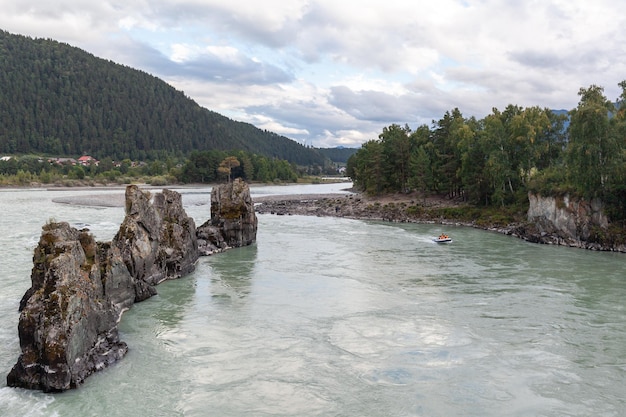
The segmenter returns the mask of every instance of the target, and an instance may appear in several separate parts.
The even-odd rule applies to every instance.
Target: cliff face
[[[529,194],[528,224],[522,227],[517,231],[521,237],[532,242],[563,245],[588,249],[626,252],[624,245],[617,245],[598,242],[595,236],[599,230],[604,232],[609,226],[609,222],[604,212],[602,202],[596,198],[590,201],[572,199],[567,195],[558,197]]]
[[[591,201],[570,199],[568,195],[561,197],[546,197],[539,195],[529,194],[529,200],[528,221],[536,224],[540,232],[551,234],[555,234],[565,239],[588,241],[593,227],[598,227],[606,229],[608,226],[608,218],[604,215],[601,201],[597,199],[592,199]]]

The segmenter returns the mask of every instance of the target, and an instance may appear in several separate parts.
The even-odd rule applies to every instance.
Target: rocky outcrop
[[[198,247],[200,255],[209,255],[230,248],[245,246],[255,243],[258,223],[248,185],[240,179],[236,179],[232,182],[214,187],[211,193],[211,218],[197,229]]]
[[[594,227],[607,228],[609,223],[604,213],[602,203],[599,199],[593,199],[589,201],[572,199],[567,195],[557,197],[529,194],[528,221],[535,224],[538,230],[545,235],[554,235],[567,240],[580,241],[587,241],[591,235]]]
[[[98,242],[99,261],[101,274],[103,277],[103,285],[105,293],[113,305],[122,312],[128,309],[135,303],[136,297],[136,281],[131,275],[122,257],[120,250],[109,242]]]
[[[122,358],[127,351],[127,345],[118,339],[117,322],[120,311],[106,295],[100,268],[100,252],[94,238],[86,231],[79,231],[64,223],[52,223],[45,226],[33,257],[34,265],[31,276],[32,285],[23,298],[18,328],[22,353],[7,377],[7,385],[50,392],[61,391],[76,387],[90,374]]]
[[[602,202],[598,199],[587,200],[581,199],[573,199],[569,195],[559,196],[543,196],[529,193],[528,223],[519,226],[514,232],[522,238],[535,243],[552,244],[596,250],[626,251],[625,245],[616,245],[606,241],[607,230],[610,222],[604,213]]]
[[[53,392],[75,388],[89,375],[121,359],[128,349],[125,343],[119,340],[117,326],[121,314],[135,303],[156,294],[155,285],[166,279],[177,278],[194,270],[198,254],[195,223],[184,211],[180,194],[167,190],[152,197],[133,185],[126,188],[126,216],[118,232],[111,242],[96,242],[87,230],[79,231],[65,223],[52,223],[45,226],[33,258],[34,265],[31,276],[32,285],[21,300],[18,330],[22,353],[7,377],[7,385]]]
[[[166,279],[178,278],[192,271],[198,258],[195,222],[185,214],[180,194],[174,191],[166,190],[155,195],[152,202],[149,193],[141,190],[136,186],[128,186],[126,190],[126,216],[111,244],[119,253],[135,283],[134,302],[141,301],[155,294],[154,286]]]

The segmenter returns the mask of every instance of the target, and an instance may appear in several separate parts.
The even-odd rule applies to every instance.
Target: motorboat
[[[437,243],[448,243],[452,242],[452,239],[447,235],[443,234],[439,236],[434,238],[433,237],[433,241]]]

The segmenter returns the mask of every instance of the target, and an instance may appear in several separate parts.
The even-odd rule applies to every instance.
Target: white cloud
[[[509,104],[570,109],[576,105],[578,88],[596,84],[603,85],[609,99],[619,96],[617,83],[626,77],[626,18],[614,0],[557,0],[514,2],[506,0],[445,0],[435,1],[375,0],[268,0],[261,3],[250,0],[139,0],[134,2],[70,0],[49,3],[31,0],[1,0],[0,27],[14,33],[56,39],[83,48],[96,55],[149,72],[168,81],[207,108],[315,146],[356,145],[376,137],[382,128],[394,122],[414,126],[441,118],[444,112],[458,106],[465,116],[484,117],[494,107],[502,108]]]
[[[209,56],[213,57],[218,61],[230,63],[234,65],[241,65],[246,59],[236,48],[229,46],[223,46],[209,45],[205,47],[201,47],[194,45],[175,43],[170,46],[171,51],[169,57],[173,62],[182,63],[193,61],[205,56]],[[257,59],[248,58],[255,63],[262,63]]]
[[[343,86],[355,91],[373,91],[384,92],[391,95],[399,96],[407,93],[406,87],[401,83],[397,81],[378,77],[378,78],[369,77],[364,74],[356,74],[336,82],[335,84]]]

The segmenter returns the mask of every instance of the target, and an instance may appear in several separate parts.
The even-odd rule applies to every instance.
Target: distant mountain
[[[239,150],[282,159],[301,165],[324,164],[325,157],[316,149],[306,147],[290,139],[265,130],[261,130],[250,124],[236,121],[201,107],[195,102],[163,81],[149,74],[96,57],[78,48],[49,39],[36,39],[0,31],[0,154],[40,153],[59,156],[76,156],[86,153],[100,159],[108,157],[118,160],[126,158],[137,160],[161,158],[166,155],[184,156],[195,150]]]
[[[551,109],[552,113],[556,114],[556,115],[560,116],[562,115],[567,116],[567,118],[563,123],[563,132],[567,132],[568,129],[570,124],[569,111],[564,109],[560,109],[556,110],[557,109]]]

